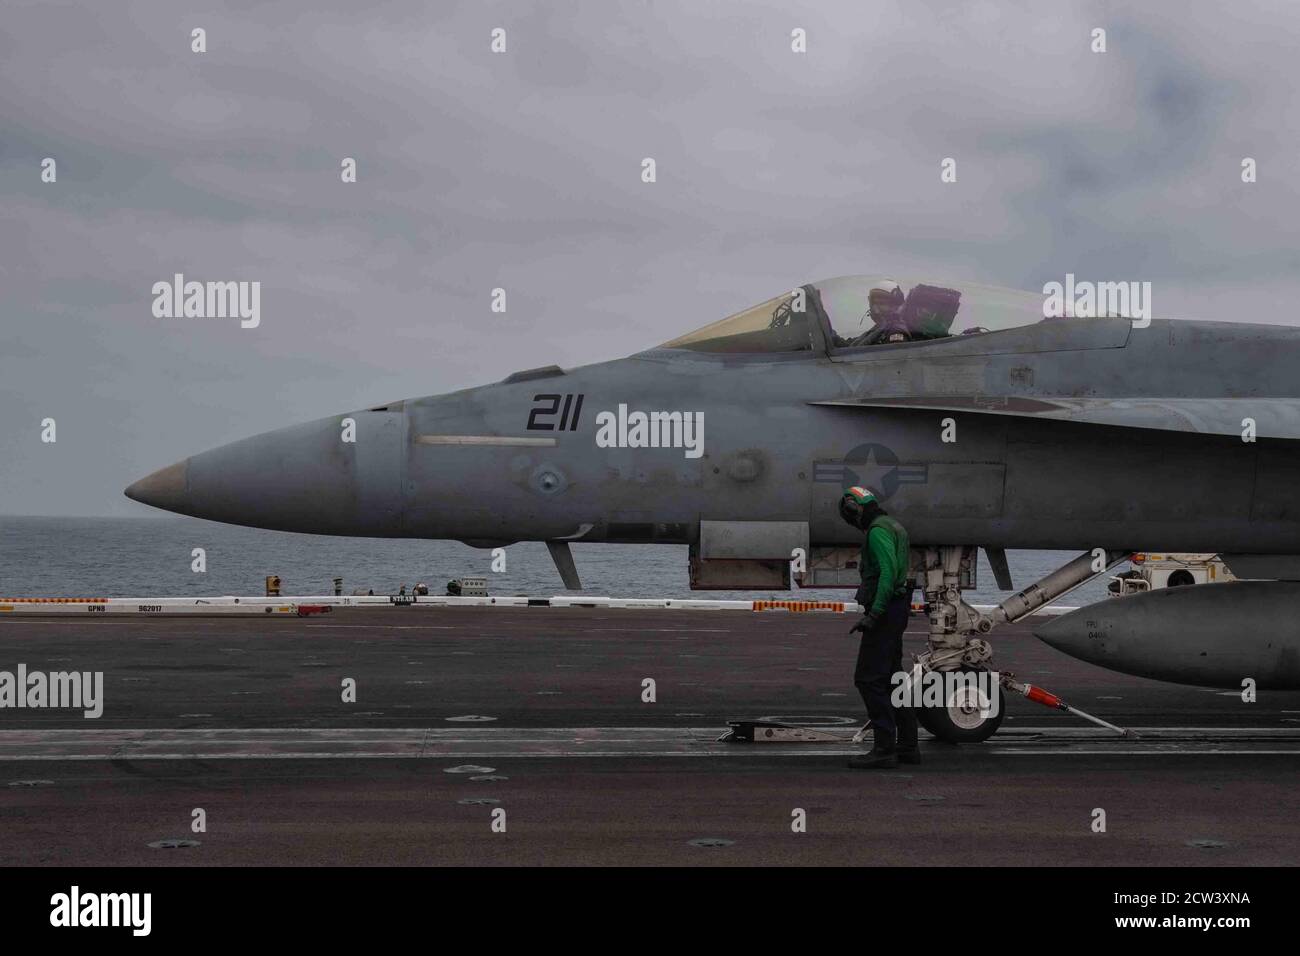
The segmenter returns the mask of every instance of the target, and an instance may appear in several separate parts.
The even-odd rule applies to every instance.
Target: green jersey
[[[882,616],[890,600],[895,597],[909,594],[909,537],[904,527],[891,516],[882,514],[873,520],[868,529],[861,553],[859,564],[862,584],[857,593],[857,600],[868,613]]]

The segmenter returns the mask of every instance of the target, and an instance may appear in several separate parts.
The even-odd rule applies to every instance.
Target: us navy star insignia
[[[882,501],[890,498],[902,485],[928,482],[928,464],[902,465],[896,453],[886,445],[868,443],[856,447],[847,453],[842,461],[814,462],[814,481],[818,483],[835,483],[845,490],[858,484],[879,490]]]

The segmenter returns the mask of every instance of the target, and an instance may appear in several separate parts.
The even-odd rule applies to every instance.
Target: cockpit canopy
[[[779,353],[812,350],[823,338],[829,351],[929,341],[994,332],[1045,321],[1066,321],[1044,318],[1044,296],[1030,292],[964,283],[959,286],[932,280],[902,279],[880,276],[847,276],[810,283],[663,344],[659,347],[718,353]]]

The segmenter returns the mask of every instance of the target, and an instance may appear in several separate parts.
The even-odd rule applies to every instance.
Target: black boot
[[[900,710],[896,755],[899,763],[916,765],[921,763],[921,756],[918,740],[918,726],[914,712]]]
[[[866,754],[856,755],[848,759],[848,766],[852,769],[891,769],[899,766],[894,734],[887,734],[879,730],[873,730],[874,742],[872,750]]]

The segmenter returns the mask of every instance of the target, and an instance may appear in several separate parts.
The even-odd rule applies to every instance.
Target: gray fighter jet
[[[991,669],[988,630],[1026,615],[1139,550],[1221,553],[1238,576],[1275,580],[1203,585],[1110,600],[1039,625],[1036,634],[1069,654],[1128,673],[1211,686],[1300,687],[1300,630],[1292,615],[1299,591],[1300,547],[1300,329],[1274,325],[1137,319],[1093,310],[1095,317],[1045,318],[1045,295],[995,288],[845,276],[806,285],[628,358],[567,370],[552,366],[517,372],[498,384],[382,405],[252,437],[181,461],[129,486],[127,496],[162,509],[229,523],[321,534],[455,539],[483,548],[527,540],[546,541],[567,587],[580,587],[568,542],[651,542],[689,545],[691,584],[701,589],[853,587],[861,536],[838,518],[837,501],[847,486],[871,486],[912,534],[914,573],[928,605],[931,641],[921,667],[940,672]],[[1085,549],[1081,556],[989,612],[968,606],[960,592],[974,585],[977,547],[985,548],[1000,588],[1012,590],[1004,549]],[[931,731],[950,739],[984,739],[996,729],[1002,710],[964,703],[926,716]]]

